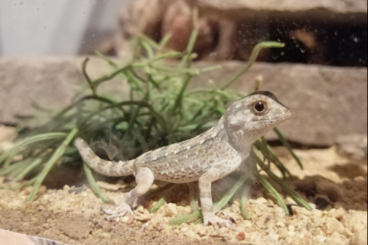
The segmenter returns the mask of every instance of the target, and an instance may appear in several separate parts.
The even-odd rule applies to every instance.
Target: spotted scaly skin
[[[230,221],[223,220],[216,216],[213,210],[211,187],[212,183],[224,177],[238,169],[249,157],[252,144],[274,127],[292,117],[289,109],[278,101],[276,97],[270,92],[257,92],[233,103],[215,127],[196,137],[187,141],[165,147],[146,153],[134,160],[114,162],[104,160],[98,157],[82,139],[76,139],[75,144],[85,162],[95,171],[106,176],[127,176],[132,174],[136,177],[137,187],[127,194],[126,199],[112,210],[103,210],[114,217],[123,216],[128,213],[133,214],[131,207],[137,199],[148,191],[155,180],[159,180],[174,183],[187,183],[199,181],[201,207],[205,225],[230,226]]]

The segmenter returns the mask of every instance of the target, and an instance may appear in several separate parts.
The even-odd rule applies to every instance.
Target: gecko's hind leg
[[[150,169],[146,168],[140,168],[137,173],[136,178],[137,185],[133,190],[128,193],[123,201],[118,205],[114,208],[110,210],[102,209],[105,213],[109,214],[113,217],[121,217],[127,215],[125,214],[129,214],[133,215],[133,212],[131,208],[140,196],[143,196],[149,190],[152,185],[154,181],[154,175]]]

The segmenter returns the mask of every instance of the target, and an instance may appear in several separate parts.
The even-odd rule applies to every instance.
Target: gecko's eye
[[[260,101],[256,102],[253,106],[253,110],[256,115],[260,115],[265,113],[267,110],[267,105],[266,103],[262,101]]]

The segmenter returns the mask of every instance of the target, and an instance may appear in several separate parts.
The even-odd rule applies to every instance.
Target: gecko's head
[[[280,103],[276,97],[271,92],[256,92],[232,104],[228,109],[225,115],[225,123],[229,133],[233,132],[237,137],[235,138],[241,137],[252,143],[265,134],[271,129],[290,118],[292,114],[289,108]]]

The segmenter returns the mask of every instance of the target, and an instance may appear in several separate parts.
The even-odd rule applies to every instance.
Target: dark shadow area
[[[325,178],[321,176],[316,175],[314,176],[309,176],[301,180],[293,181],[291,184],[295,186],[296,190],[304,194],[309,199],[313,199],[316,205],[319,205],[326,201],[325,208],[330,204],[333,208],[336,204],[346,210],[367,211],[367,179],[361,178],[350,180],[343,181],[342,183],[336,183],[331,180]]]

